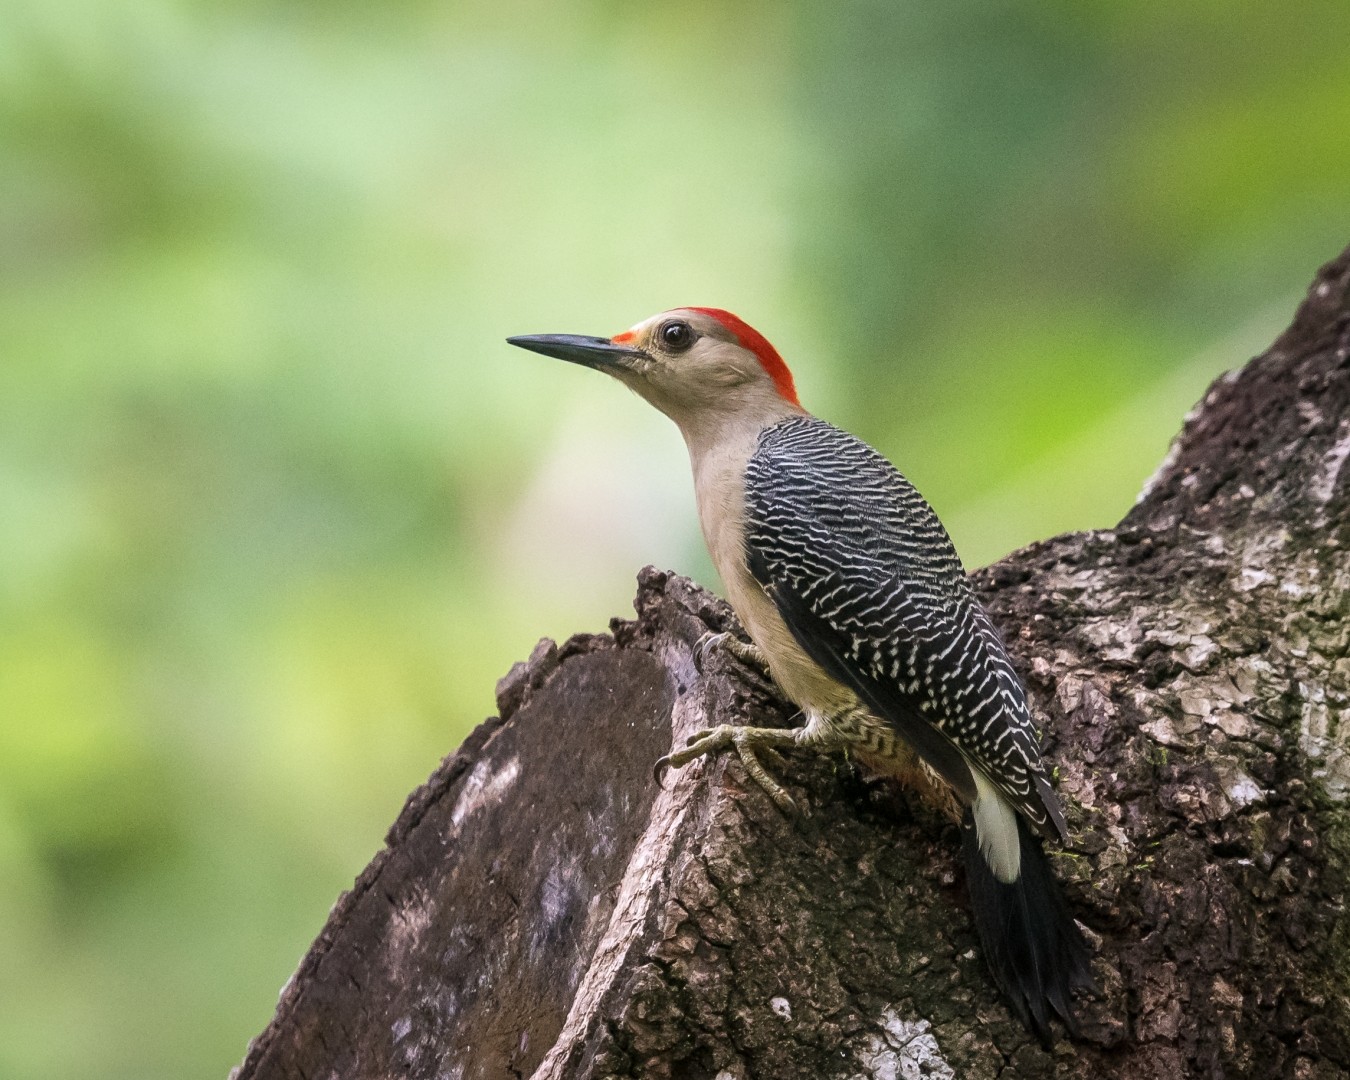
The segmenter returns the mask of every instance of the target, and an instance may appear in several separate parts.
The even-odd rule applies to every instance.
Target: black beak
[[[554,334],[544,335],[514,336],[506,339],[508,343],[541,354],[598,369],[622,366],[626,359],[642,355],[640,350],[628,345],[618,344],[607,338],[575,335]]]

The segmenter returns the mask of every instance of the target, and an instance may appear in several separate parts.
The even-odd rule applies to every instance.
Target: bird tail
[[[1093,987],[1089,968],[1090,950],[1069,911],[1038,840],[1032,836],[1021,814],[1014,814],[1020,845],[1020,871],[1011,883],[999,880],[981,848],[973,814],[968,809],[962,827],[963,850],[975,923],[989,967],[1019,1018],[1047,1049],[1053,1044],[1050,1026],[1052,1015],[1058,1015],[1072,1036],[1078,1034],[1070,1003],[1072,989]]]

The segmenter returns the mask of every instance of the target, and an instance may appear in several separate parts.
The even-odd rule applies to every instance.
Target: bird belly
[[[775,682],[793,702],[809,715],[832,716],[860,708],[859,700],[853,691],[827,674],[800,646],[780,615],[773,601],[754,578],[742,570],[740,574],[724,575],[731,604],[753,641],[765,657]]]

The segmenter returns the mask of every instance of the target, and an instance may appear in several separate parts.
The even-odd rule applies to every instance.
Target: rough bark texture
[[[798,755],[779,772],[810,817],[787,820],[732,760],[693,765],[656,786],[650,765],[694,729],[723,722],[790,723],[761,679],[719,652],[701,673],[692,659],[701,634],[733,624],[726,605],[682,578],[648,569],[640,574],[636,621],[614,623],[613,634],[544,644],[500,684],[499,709],[411,798],[382,851],[339,903],[238,1072],[240,1080],[287,1077],[574,1078],[1121,1077],[1341,1077],[1350,1072],[1350,945],[1343,911],[1349,854],[1350,538],[1350,252],[1323,269],[1291,327],[1268,352],[1211,387],[1133,512],[1115,529],[1057,537],[1015,553],[975,577],[1027,680],[1070,819],[1074,843],[1052,859],[1094,947],[1099,994],[1079,1000],[1085,1037],[1044,1052],[1011,1018],[990,983],[967,912],[954,829],[892,788],[865,780],[846,761]]]

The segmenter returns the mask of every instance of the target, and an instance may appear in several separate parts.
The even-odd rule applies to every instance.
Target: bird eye
[[[694,340],[694,334],[691,328],[685,321],[672,321],[664,324],[660,329],[659,333],[662,344],[669,352],[682,352],[689,348]]]

